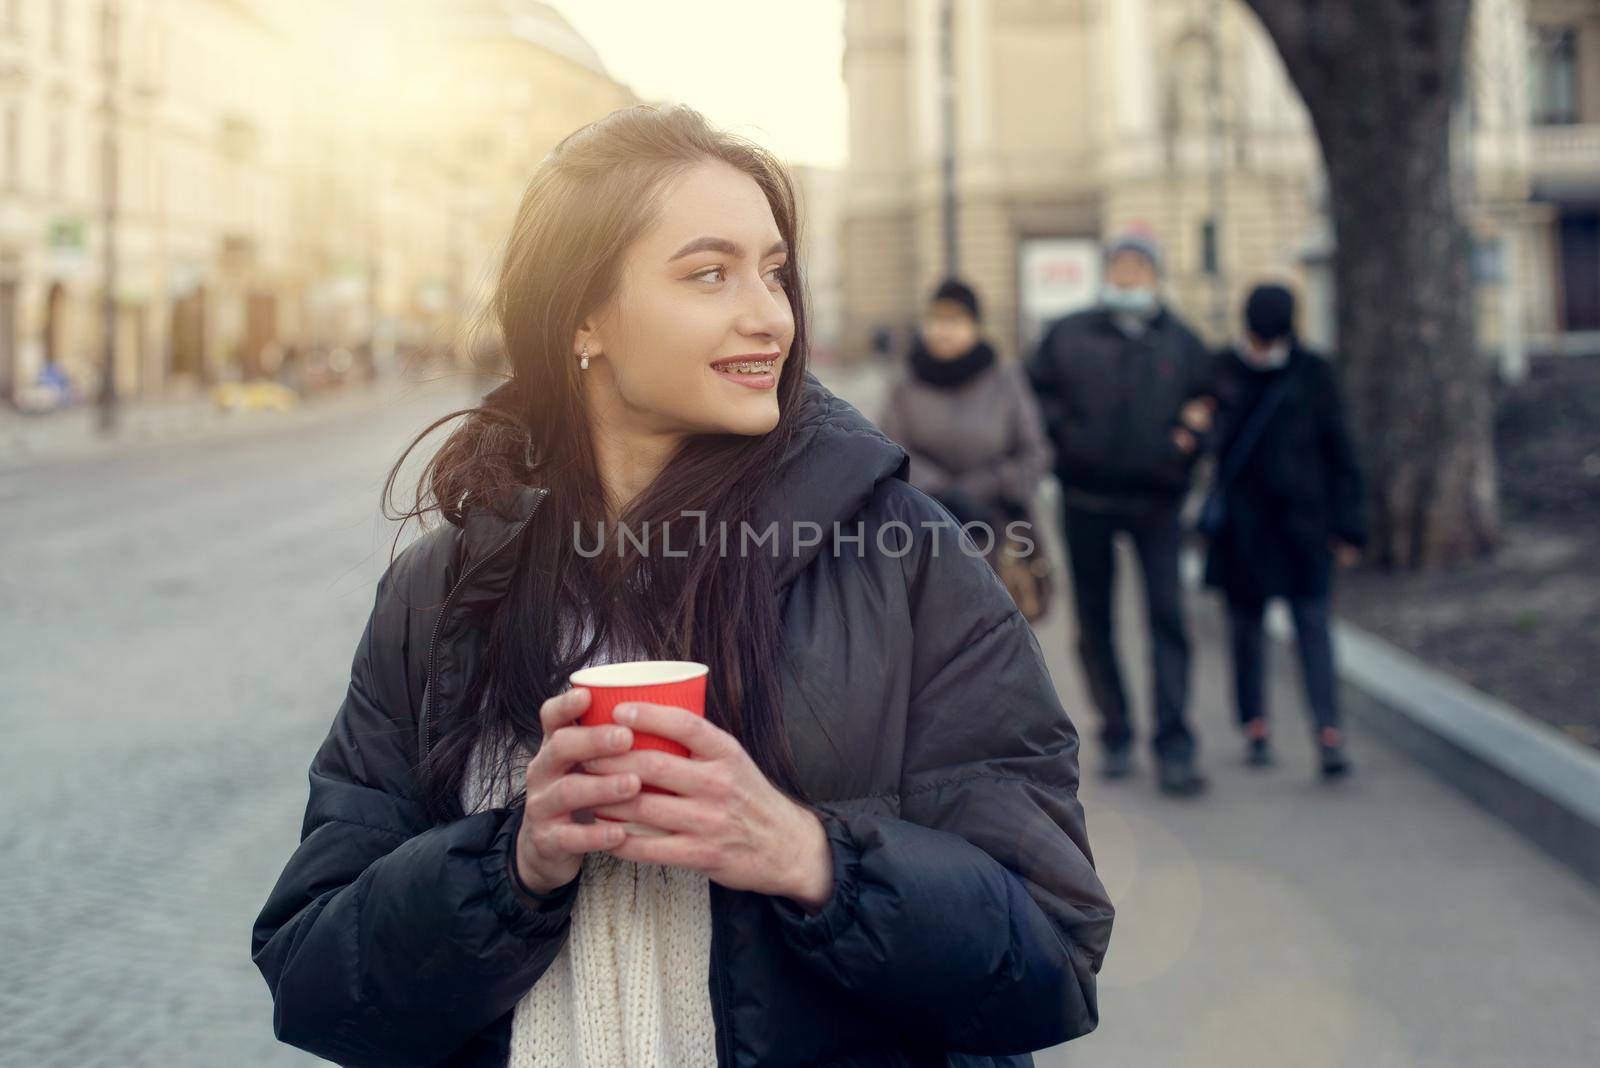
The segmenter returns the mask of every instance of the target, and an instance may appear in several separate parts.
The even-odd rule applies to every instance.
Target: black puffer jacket
[[[1092,309],[1067,316],[1051,326],[1026,367],[1055,451],[1055,471],[1064,489],[1133,504],[1175,504],[1187,490],[1199,449],[1187,454],[1172,441],[1171,431],[1180,425],[1180,410],[1186,401],[1209,393],[1213,363],[1201,340],[1172,312],[1162,309],[1141,336],[1129,337],[1105,309]]]
[[[837,880],[831,902],[815,917],[780,899],[711,886],[714,931],[710,983],[720,1066],[1030,1065],[1025,1053],[1084,1034],[1097,1024],[1095,978],[1109,939],[1113,910],[1092,865],[1077,789],[1077,733],[1061,706],[1036,639],[986,562],[963,551],[944,511],[904,481],[905,453],[808,375],[801,428],[763,513],[780,524],[779,575],[788,659],[782,670],[786,720],[798,767],[829,835]],[[513,1007],[555,958],[568,929],[569,912],[536,913],[520,903],[508,871],[521,810],[496,809],[432,825],[416,799],[413,770],[437,720],[451,716],[481,656],[485,616],[506,592],[524,519],[471,514],[463,529],[445,526],[410,545],[386,572],[354,661],[349,691],[313,764],[301,841],[253,927],[253,957],[272,990],[280,1039],[346,1065],[504,1065]],[[803,520],[852,536],[861,522],[865,542],[811,547]],[[531,514],[543,491],[529,489],[522,512]]]

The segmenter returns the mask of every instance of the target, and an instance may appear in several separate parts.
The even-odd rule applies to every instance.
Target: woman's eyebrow
[[[678,250],[668,261],[669,263],[698,252],[711,251],[735,257],[742,256],[743,248],[733,241],[724,238],[705,236],[694,239]],[[780,239],[765,252],[764,258],[789,251],[786,240]]]

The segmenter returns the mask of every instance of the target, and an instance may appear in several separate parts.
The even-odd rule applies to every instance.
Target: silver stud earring
[[[580,351],[580,370],[587,370],[589,366],[589,357],[587,349],[587,344],[585,344]]]

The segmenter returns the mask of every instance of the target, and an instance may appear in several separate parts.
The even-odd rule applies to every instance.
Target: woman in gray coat
[[[1037,408],[1020,367],[999,362],[992,346],[981,337],[981,313],[978,298],[969,286],[953,278],[941,284],[932,296],[920,334],[900,375],[891,384],[879,427],[910,454],[909,481],[940,502],[962,523],[983,522],[1000,534],[1008,521],[1020,520],[1054,457]]]

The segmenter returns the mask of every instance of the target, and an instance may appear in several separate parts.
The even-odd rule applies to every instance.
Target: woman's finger
[[[612,804],[631,798],[640,791],[641,783],[637,776],[629,774],[602,776],[579,774],[565,775],[551,783],[537,794],[529,798],[526,811],[536,820],[564,817],[574,811]]]
[[[553,771],[552,778],[565,772],[573,765],[603,757],[608,757],[627,752],[633,744],[634,733],[626,728],[614,726],[581,727],[569,726],[547,736],[534,760]]]
[[[554,696],[541,703],[539,716],[544,735],[547,739],[562,727],[574,722],[588,709],[591,697],[589,689],[575,688]]]
[[[613,714],[615,720],[639,731],[677,742],[690,750],[696,756],[713,759],[728,755],[731,747],[736,750],[739,744],[728,734],[695,713],[678,707],[642,702],[631,702],[617,706]]]
[[[620,825],[599,823],[591,824],[579,824],[568,821],[559,822],[551,821],[536,831],[534,836],[537,848],[548,856],[565,854],[572,855],[609,850],[623,843],[627,834]]]
[[[592,774],[610,775],[634,773],[645,783],[686,796],[699,796],[710,792],[713,780],[703,762],[656,750],[635,750],[619,755],[584,761],[584,769]]]
[[[634,822],[674,833],[705,834],[713,821],[704,803],[692,799],[662,794],[640,793],[632,798],[594,809],[596,815],[624,821]]]
[[[630,862],[678,867],[708,873],[714,863],[706,842],[692,836],[675,834],[662,836],[626,835],[621,843],[606,850],[614,856]]]

